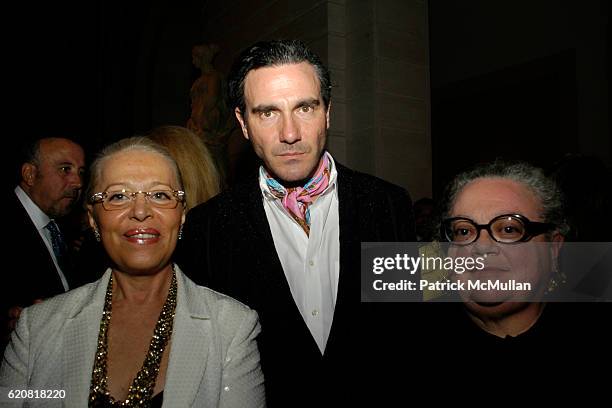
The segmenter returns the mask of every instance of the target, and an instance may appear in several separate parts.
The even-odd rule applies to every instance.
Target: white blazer
[[[232,298],[193,283],[176,267],[177,301],[163,400],[163,407],[265,407],[263,376],[260,365],[259,354],[255,339],[260,331],[257,313]],[[87,407],[95,353],[106,289],[111,273],[109,268],[100,280],[24,309],[5,352],[0,371],[0,406]],[[65,390],[65,399],[8,400],[8,390]]]

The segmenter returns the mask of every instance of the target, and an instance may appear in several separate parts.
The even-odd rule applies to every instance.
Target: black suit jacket
[[[367,383],[367,365],[369,339],[377,337],[376,320],[368,306],[360,303],[360,243],[368,241],[414,241],[414,232],[410,197],[404,189],[369,175],[356,172],[336,163],[338,173],[340,264],[338,291],[332,327],[324,355],[321,354],[293,299],[278,256],[263,206],[262,196],[256,175],[245,183],[224,192],[189,212],[184,230],[184,239],[178,244],[177,261],[183,270],[196,282],[232,296],[259,312],[262,332],[258,340],[266,384],[268,404],[272,406],[293,406],[300,405],[323,406],[328,402],[348,397],[339,386],[354,375]]]
[[[13,208],[9,212],[9,238],[6,242],[6,253],[11,268],[7,270],[6,277],[10,284],[2,287],[4,294],[3,299],[7,299],[11,305],[29,306],[35,299],[50,297],[64,292],[64,288],[54,264],[53,259],[34,224],[16,195],[12,193],[11,203]]]
[[[65,291],[54,264],[52,257],[38,231],[21,203],[14,192],[10,190],[10,196],[7,221],[7,238],[4,242],[4,257],[6,265],[0,297],[2,336],[5,340],[6,332],[7,309],[14,306],[30,306],[35,299],[49,298]]]

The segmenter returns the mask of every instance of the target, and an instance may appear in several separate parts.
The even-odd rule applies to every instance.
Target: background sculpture
[[[200,137],[209,149],[214,159],[223,181],[226,177],[228,164],[227,153],[227,146],[229,137],[235,126],[233,119],[228,111],[225,99],[226,91],[226,83],[224,77],[213,65],[213,60],[220,48],[215,44],[203,44],[192,47],[192,63],[201,70],[201,74],[192,85],[190,93],[191,99],[191,115],[186,126]]]

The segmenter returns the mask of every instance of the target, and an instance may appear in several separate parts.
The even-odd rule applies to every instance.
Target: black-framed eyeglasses
[[[502,243],[512,243],[525,242],[536,236],[550,231],[556,228],[554,224],[548,223],[534,222],[519,214],[504,214],[494,218],[487,224],[476,224],[473,220],[463,217],[454,217],[443,220],[442,225],[443,234],[449,242],[458,245],[468,245],[478,240],[482,229],[486,229],[492,239],[497,242]]]
[[[119,210],[127,208],[133,204],[138,194],[142,194],[152,207],[163,209],[175,209],[179,202],[184,202],[185,196],[185,192],[180,190],[166,190],[138,191],[134,192],[124,189],[120,190],[99,192],[92,195],[89,200],[91,204],[102,203],[104,209],[110,211],[115,210]]]

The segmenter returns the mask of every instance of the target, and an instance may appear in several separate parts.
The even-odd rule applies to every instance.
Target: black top
[[[163,389],[162,391],[155,395],[151,400],[150,408],[161,408],[163,403]]]
[[[386,335],[376,347],[364,348],[364,353],[375,353],[381,360],[371,387],[380,391],[376,397],[376,406],[399,406],[398,401],[411,401],[413,391],[427,396],[428,400],[442,406],[448,401],[456,405],[460,403],[501,403],[508,406],[523,406],[528,401],[536,401],[541,398],[554,405],[555,401],[579,398],[584,405],[609,406],[612,402],[609,390],[612,361],[612,336],[609,329],[612,318],[612,303],[548,303],[537,322],[527,331],[515,337],[502,338],[485,332],[470,319],[462,303],[446,303],[404,304],[376,304],[387,311],[396,320],[386,319],[388,326],[396,327],[395,337]]]
[[[430,328],[432,347],[440,351],[435,358],[440,363],[444,363],[449,375],[455,378],[482,378],[495,375],[498,379],[513,377],[526,379],[552,377],[556,378],[575,379],[578,374],[585,376],[601,370],[610,373],[612,338],[609,331],[612,308],[611,303],[550,303],[546,304],[539,318],[532,327],[518,336],[501,338],[483,330],[472,321],[461,303],[434,304],[438,316],[429,324]],[[449,352],[452,357],[453,364],[449,364]]]
[[[151,408],[161,408],[163,403],[163,389],[151,399],[149,404],[144,406]],[[105,394],[104,396],[100,396],[96,402],[94,406],[100,408],[111,408],[116,406],[110,403],[110,398]]]

